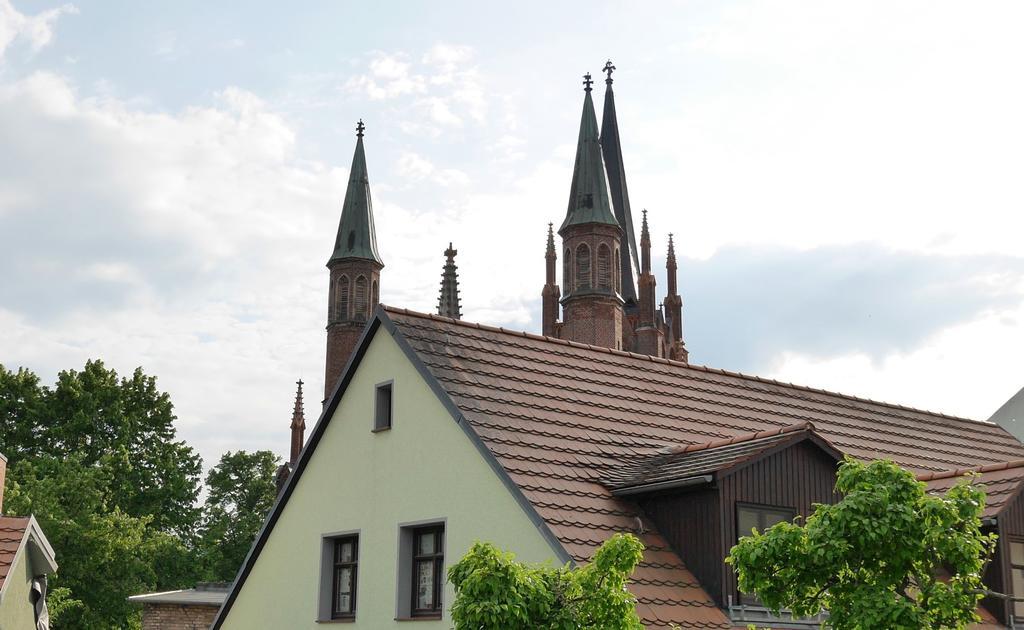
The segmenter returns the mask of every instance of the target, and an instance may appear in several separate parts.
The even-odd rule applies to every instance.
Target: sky
[[[1023,4],[1019,2],[589,2],[447,3],[261,2],[248,3],[0,0],[0,365],[31,368],[46,382],[97,357],[124,374],[141,365],[174,400],[179,432],[211,465],[227,450],[270,448],[284,457],[296,379],[305,379],[307,425],[316,420],[323,384],[327,273],[359,120],[363,121],[379,248],[385,263],[380,290],[383,303],[423,311],[435,310],[445,247],[455,243],[465,319],[538,333],[547,223],[564,218],[583,94],[580,76],[614,60],[617,109],[632,208],[648,210],[661,288],[668,233],[675,234],[687,345],[692,362],[985,420],[1024,384],[1019,358],[1024,347],[1024,159]]]

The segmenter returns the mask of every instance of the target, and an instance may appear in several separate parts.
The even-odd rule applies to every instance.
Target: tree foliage
[[[276,497],[276,472],[282,460],[271,452],[266,450],[249,453],[244,451],[228,452],[222,456],[218,465],[211,469],[206,478],[207,493],[200,535],[200,548],[204,579],[215,581],[229,581],[234,578]]]
[[[176,439],[173,408],[167,394],[157,390],[155,379],[138,370],[124,379],[98,361],[88,361],[82,371],[61,371],[54,387],[41,386],[38,377],[24,368],[13,373],[0,365],[0,451],[8,455],[10,468],[5,491],[5,512],[36,516],[57,553],[60,567],[48,594],[53,628],[137,628],[138,612],[125,598],[140,592],[178,588],[195,583],[196,569],[193,535],[198,513],[195,505],[202,461],[190,446]]]
[[[818,505],[804,524],[782,523],[740,539],[727,560],[737,571],[740,590],[755,595],[776,614],[784,607],[799,616],[810,616],[824,610],[829,612],[828,626],[841,630],[963,628],[977,620],[976,608],[981,598],[983,568],[995,545],[995,535],[982,533],[980,517],[986,500],[982,490],[965,482],[953,487],[943,496],[927,495],[924,484],[917,481],[911,473],[886,460],[865,464],[848,458],[839,466],[836,489],[844,498],[834,505]]]
[[[642,626],[635,609],[636,599],[626,588],[628,578],[642,558],[643,544],[631,534],[616,534],[596,551],[591,563],[580,568],[527,565],[516,562],[512,553],[502,551],[490,543],[477,542],[460,561],[449,569],[448,578],[456,587],[457,594],[451,613],[456,630],[639,630]]]

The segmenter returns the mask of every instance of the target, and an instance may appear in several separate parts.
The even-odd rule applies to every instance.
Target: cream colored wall
[[[33,630],[35,626],[34,611],[29,599],[32,578],[27,550],[23,550],[8,574],[4,584],[3,597],[0,601],[0,630]]]
[[[446,568],[459,559],[476,539],[487,540],[515,552],[520,560],[557,562],[555,553],[461,428],[453,420],[384,327],[380,327],[279,520],[236,599],[222,627],[226,629],[282,628],[316,628],[321,536],[326,533],[360,530],[357,611],[354,628],[408,627],[408,622],[395,622],[398,524],[433,519],[446,519]],[[392,430],[371,434],[375,384],[394,378],[394,417]],[[453,587],[447,584],[444,597],[445,611],[440,621],[414,621],[415,628],[451,628],[448,609],[454,597]]]

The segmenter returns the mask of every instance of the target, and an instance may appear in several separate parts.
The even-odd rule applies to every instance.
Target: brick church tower
[[[380,272],[384,265],[377,251],[370,190],[363,143],[365,127],[360,119],[357,128],[357,141],[333,253],[327,263],[330,274],[327,333],[327,343],[324,399],[329,398],[365,326],[379,300],[379,288]]]
[[[621,243],[623,231],[612,210],[596,116],[591,95],[593,81],[589,73],[584,77],[585,95],[567,214],[558,232],[563,242],[563,296],[561,300],[564,318],[561,333],[561,338],[604,347],[622,349],[623,301],[621,295]]]
[[[550,228],[545,252],[546,274],[542,295],[542,330],[545,335],[602,347],[628,351],[686,362],[689,356],[682,338],[682,300],[678,293],[674,247],[670,234],[667,261],[667,294],[661,307],[657,305],[656,282],[652,271],[650,231],[644,209],[639,249],[635,240],[612,84],[615,67],[609,60],[602,70],[607,74],[602,126],[599,133],[591,94],[593,82],[589,73],[585,77],[585,96],[567,214],[557,233],[562,237],[563,269],[561,289],[555,278],[558,251]],[[560,303],[563,321],[558,321]]]

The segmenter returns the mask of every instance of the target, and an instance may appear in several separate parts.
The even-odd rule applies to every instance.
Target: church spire
[[[350,258],[361,258],[384,265],[377,251],[370,190],[363,143],[365,126],[360,118],[357,127],[357,141],[334,249],[330,261]]]
[[[584,77],[585,95],[567,213],[559,231],[564,236],[565,229],[573,225],[598,224],[619,225],[612,211],[601,151],[600,140],[595,111],[591,95],[592,83],[591,75],[587,73]]]
[[[438,308],[439,315],[456,319],[461,319],[461,312],[459,294],[457,269],[454,259],[458,252],[453,247],[450,241],[448,248],[445,252],[446,262],[443,268]]]
[[[289,462],[293,471],[304,444],[304,437],[305,425],[302,387],[304,382],[300,379],[297,383],[297,390],[292,419],[290,427],[291,431],[291,446]]]
[[[370,191],[363,140],[365,128],[361,120],[356,127],[357,141],[333,253],[327,263],[330,274],[328,307],[324,402],[330,397],[361,335],[363,328],[379,302],[380,273],[384,265],[377,251]]]
[[[616,68],[609,59],[602,70],[607,74],[600,139],[601,147],[606,169],[610,195],[615,217],[623,231],[622,245],[621,284],[621,296],[628,306],[637,300],[637,271],[640,266],[637,259],[637,248],[625,174],[614,98],[612,74]]]

